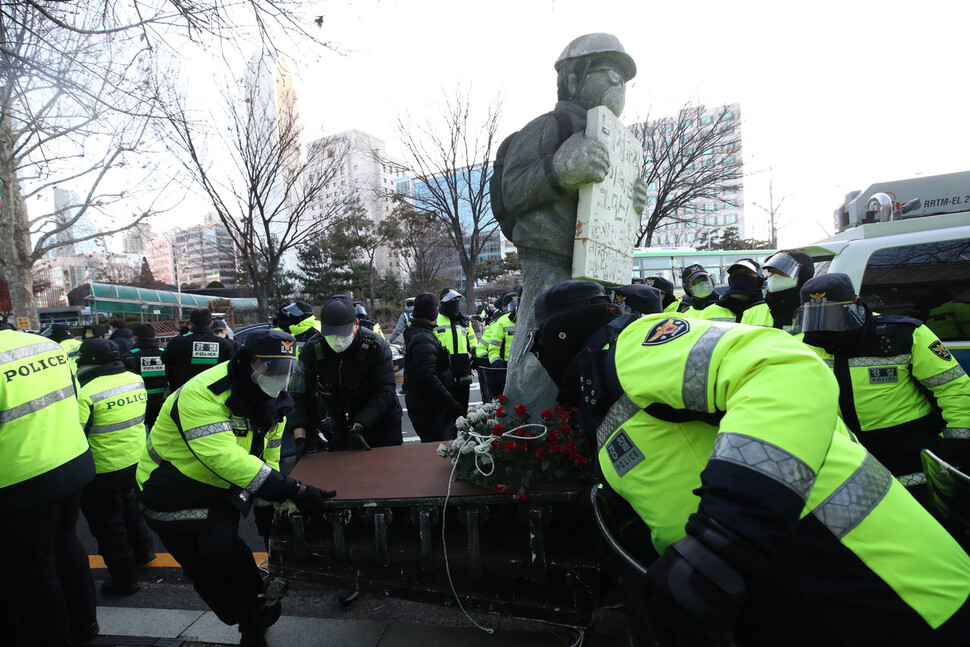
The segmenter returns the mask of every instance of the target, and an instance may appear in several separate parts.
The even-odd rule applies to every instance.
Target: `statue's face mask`
[[[618,66],[608,59],[598,58],[591,61],[585,69],[576,69],[576,91],[573,95],[577,103],[588,109],[601,105],[605,106],[618,117],[622,112],[625,105],[625,81]]]

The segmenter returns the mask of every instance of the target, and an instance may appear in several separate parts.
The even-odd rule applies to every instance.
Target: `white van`
[[[867,191],[848,194],[845,205],[836,211],[836,223],[844,229],[830,238],[800,248],[816,261],[816,273],[839,272],[849,275],[861,299],[877,313],[911,316],[921,320],[940,338],[963,367],[970,373],[970,211],[956,211],[969,208],[962,197],[970,192],[970,173],[960,173],[871,186]],[[962,198],[955,203],[950,200],[944,205],[932,192],[940,192],[941,182],[947,193]],[[936,211],[936,215],[922,215],[928,211]]]

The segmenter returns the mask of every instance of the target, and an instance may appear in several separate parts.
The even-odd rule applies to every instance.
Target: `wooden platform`
[[[289,475],[301,482],[325,489],[338,491],[334,501],[385,500],[408,498],[444,498],[446,494],[453,465],[451,459],[440,458],[437,453],[438,442],[406,444],[399,446],[375,448],[369,451],[358,450],[305,455]],[[451,497],[497,494],[465,481],[455,481],[452,485]],[[473,460],[467,456],[461,460]]]

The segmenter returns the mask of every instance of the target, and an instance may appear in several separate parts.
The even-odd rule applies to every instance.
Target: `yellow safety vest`
[[[632,505],[651,529],[654,546],[660,552],[684,536],[688,516],[698,510],[703,471],[717,460],[750,471],[756,483],[766,478],[805,503],[799,518],[811,515],[935,629],[962,607],[970,592],[970,558],[957,543],[862,446],[851,439],[837,415],[838,384],[812,351],[783,331],[654,314],[636,320],[622,331],[615,343],[615,371],[624,395],[613,403],[596,433],[599,463],[607,483]],[[696,417],[673,422],[645,412],[656,403]],[[759,493],[742,492],[743,500],[759,502]],[[744,519],[736,519],[736,531],[743,535]]]
[[[142,506],[148,519],[161,522],[202,520],[208,517],[208,503],[213,496],[221,496],[233,486],[240,488],[239,498],[247,502],[274,470],[278,471],[285,418],[264,436],[263,450],[254,455],[254,433],[249,419],[235,416],[225,404],[232,392],[227,388],[216,394],[210,387],[223,379],[228,380],[228,362],[205,370],[167,398],[149,435],[147,445],[138,464],[136,479],[144,498],[181,501],[184,505],[169,506],[177,509],[163,510]],[[173,406],[182,428],[181,432],[173,416]],[[159,470],[165,462],[175,469]]]
[[[514,337],[516,324],[510,317],[510,313],[505,313],[493,323],[492,334],[489,341],[488,355],[490,362],[499,359],[508,361],[511,351],[512,342]]]
[[[80,418],[90,445],[98,474],[113,472],[137,464],[144,450],[146,434],[144,422],[148,396],[142,377],[124,370],[118,374],[98,376],[82,386],[79,394]]]
[[[69,361],[63,349],[53,341],[31,334],[13,330],[0,331],[0,471],[0,510],[17,507],[30,500],[50,501],[77,490],[94,477],[94,467],[78,417],[77,386]]]

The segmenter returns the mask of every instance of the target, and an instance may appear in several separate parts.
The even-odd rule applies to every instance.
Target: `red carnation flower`
[[[512,441],[507,441],[502,444],[503,449],[507,450],[508,451],[512,451],[515,447],[515,443]]]
[[[496,412],[496,418],[502,418],[506,416],[506,412],[504,408],[500,407],[499,407]]]
[[[527,412],[527,408],[524,404],[520,404],[515,406],[514,410],[516,414],[520,416],[526,413]]]
[[[560,405],[556,405],[555,409],[555,413],[558,414],[562,413],[564,410],[564,408]]]
[[[570,430],[571,432],[571,427],[567,424],[562,424],[559,430],[567,434]]]
[[[493,426],[493,432],[492,430],[493,435],[499,436],[503,434],[504,433],[504,429],[502,425],[498,424],[497,424]]]
[[[507,487],[503,484],[496,484],[496,488],[499,493],[503,493],[506,488]]]
[[[526,444],[524,443],[519,443],[517,447],[517,448],[520,453],[524,453],[527,452],[528,448]]]
[[[557,432],[551,432],[547,435],[547,439],[550,441],[556,441],[560,438]]]
[[[551,420],[554,416],[555,414],[550,410],[546,409],[542,411],[540,415],[543,420]]]
[[[507,401],[507,396],[501,394],[497,396],[497,399],[500,404],[505,404]]]
[[[533,438],[534,436],[535,435],[531,432],[528,432],[528,431],[524,433],[524,437],[529,438]]]
[[[550,453],[559,453],[560,449],[560,447],[557,443],[553,442],[549,442],[551,443],[547,443],[547,448]]]
[[[535,451],[535,456],[537,459],[541,459],[543,457],[544,453],[542,448],[537,448]]]
[[[575,442],[568,442],[562,445],[562,451],[566,453],[572,453],[576,451],[577,447]]]
[[[577,457],[576,457],[573,463],[577,466],[581,466],[586,464],[587,463],[587,459],[581,455]]]
[[[498,440],[494,440],[490,443],[492,450],[496,450],[500,447],[500,443]]]
[[[524,491],[520,491],[515,495],[515,499],[519,501],[524,501],[528,499],[527,495]]]

